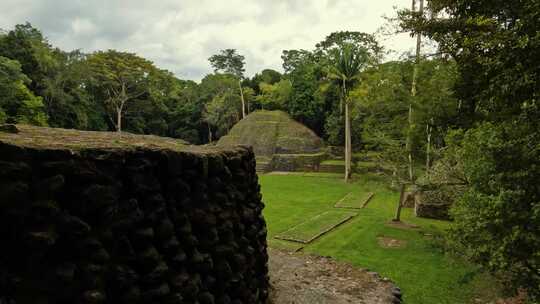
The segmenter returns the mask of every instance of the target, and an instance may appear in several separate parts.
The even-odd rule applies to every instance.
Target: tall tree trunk
[[[208,131],[208,137],[209,143],[211,143],[213,139],[213,137],[211,127],[209,123],[207,123]]]
[[[432,132],[432,128],[431,124],[427,124],[426,127],[427,138],[426,151],[426,174],[428,181],[430,177],[430,173],[431,151],[431,142]]]
[[[416,56],[415,63],[413,71],[413,75],[411,91],[411,95],[412,97],[409,105],[408,120],[409,127],[408,125],[407,141],[408,163],[409,179],[411,183],[414,183],[414,166],[412,141],[413,123],[413,103],[415,99],[417,92],[417,79],[421,53],[421,35],[419,32],[417,35],[416,50]],[[423,14],[424,0],[419,0],[420,2],[419,13]],[[412,5],[413,12],[416,8],[416,2],[417,1],[413,0]]]
[[[399,202],[397,207],[395,216],[393,220],[394,221],[398,222],[400,221],[401,211],[403,204],[404,195],[405,189],[405,184],[402,184],[401,186]]]
[[[414,166],[412,143],[412,123],[413,125],[412,116],[413,112],[412,105],[412,100],[409,105],[408,120],[408,125],[409,123],[406,142],[406,148],[408,156],[408,166],[409,180],[412,184],[414,181]]]
[[[349,108],[349,104],[346,100],[345,103],[345,182],[348,182],[351,176],[351,151],[352,153],[351,144],[351,132],[350,127]]]
[[[242,106],[242,119],[245,118],[246,114],[245,107],[245,102],[244,98],[243,91],[241,83],[241,81],[240,79],[238,83],[239,87],[241,100]]]
[[[345,109],[345,171],[344,182],[348,182],[351,176],[351,138],[350,127],[349,110],[349,106],[347,93],[347,89],[345,79],[342,79],[342,102]]]
[[[117,108],[117,121],[116,126],[117,132],[121,132],[122,127],[121,123],[122,125],[122,112],[121,108]]]
[[[392,177],[391,186],[392,190],[396,185],[397,172],[397,168],[394,168],[392,172]]]
[[[122,114],[124,106],[128,99],[126,89],[126,85],[122,81],[120,93],[120,97],[118,99],[119,104],[116,105],[117,115],[117,125],[116,123],[117,128],[117,132],[121,132],[122,130]]]
[[[124,103],[124,101],[122,101],[116,108],[117,115],[116,120],[116,128],[117,132],[121,132],[122,130],[122,115]]]

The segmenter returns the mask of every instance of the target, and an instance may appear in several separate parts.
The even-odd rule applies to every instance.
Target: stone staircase
[[[259,173],[265,173],[270,171],[270,162],[267,162],[257,161],[256,166],[256,172]]]
[[[334,173],[342,173],[346,170],[345,169],[343,165],[329,164],[322,164],[320,165],[319,166],[319,172]]]

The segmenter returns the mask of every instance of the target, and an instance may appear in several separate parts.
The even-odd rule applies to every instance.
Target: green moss
[[[149,135],[138,135],[125,132],[106,132],[84,131],[69,129],[38,127],[29,125],[19,124],[15,126],[17,132],[4,132],[0,131],[0,142],[26,147],[56,149],[76,150],[95,149],[147,149],[183,151],[188,150],[213,150],[209,147],[193,147],[183,140]]]

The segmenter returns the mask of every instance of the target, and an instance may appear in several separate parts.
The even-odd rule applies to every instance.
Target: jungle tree
[[[235,49],[225,49],[220,51],[220,53],[212,56],[208,59],[210,61],[211,65],[216,73],[220,72],[230,74],[237,78],[239,91],[242,105],[241,109],[242,117],[243,119],[246,115],[246,108],[244,95],[242,85],[242,80],[244,76],[245,68],[244,69],[245,62],[245,58],[243,55],[237,54]]]
[[[91,73],[93,92],[103,99],[106,108],[109,110],[109,116],[117,131],[122,132],[122,116],[130,102],[142,96],[148,92],[149,76],[155,69],[152,62],[131,53],[121,52],[113,50],[104,51],[99,51],[89,56],[88,61]],[[116,116],[114,120],[113,116]]]
[[[420,32],[439,43],[439,51],[454,58],[457,65],[458,77],[455,87],[456,95],[459,100],[458,115],[460,126],[464,129],[460,138],[448,142],[459,152],[468,186],[463,196],[458,200],[453,213],[455,221],[451,238],[456,248],[494,272],[501,274],[515,287],[525,287],[533,297],[540,298],[540,189],[537,184],[540,177],[540,60],[540,40],[538,34],[540,30],[540,2],[536,0],[513,1],[493,0],[488,1],[464,0],[457,1],[431,0],[428,6],[435,18],[429,18],[410,11],[402,11],[399,15],[403,29]]]
[[[328,77],[332,80],[339,84],[340,88],[341,88],[340,101],[345,110],[345,176],[344,178],[346,182],[350,179],[351,173],[351,156],[352,152],[351,143],[351,134],[349,112],[350,104],[349,91],[359,82],[360,73],[368,62],[369,55],[367,50],[359,49],[355,50],[351,44],[345,44],[339,49],[335,49],[333,58],[334,64],[329,68]]]

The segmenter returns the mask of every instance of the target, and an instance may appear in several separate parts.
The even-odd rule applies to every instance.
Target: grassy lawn
[[[365,193],[358,194],[350,193],[345,196],[338,201],[335,205],[334,207],[337,208],[344,208],[361,209],[364,204],[368,203],[370,199],[374,196],[374,192],[363,192]]]
[[[304,243],[308,243],[323,234],[329,231],[333,228],[348,220],[357,214],[353,212],[339,211],[329,210],[331,211],[326,211],[307,220],[285,231],[277,236],[275,237],[284,240],[289,240]]]
[[[376,193],[366,208],[358,210],[359,215],[303,248],[304,252],[333,257],[375,271],[393,280],[402,289],[406,303],[419,304],[450,304],[469,303],[471,298],[490,294],[494,286],[487,277],[474,275],[476,267],[448,257],[435,244],[434,237],[448,227],[449,222],[416,218],[410,209],[405,209],[401,215],[404,222],[421,226],[416,229],[398,228],[387,225],[393,214],[399,194],[386,188],[383,181],[376,177],[363,177],[351,184],[344,184],[341,178],[335,178],[295,175],[264,175],[259,177],[266,206],[264,213],[268,226],[269,246],[294,250],[300,248],[297,243],[275,240],[275,236],[321,213],[335,209],[334,204],[350,192],[352,199],[361,200],[367,191]],[[402,241],[403,246],[399,248],[382,248],[377,239],[382,237],[396,239]]]

